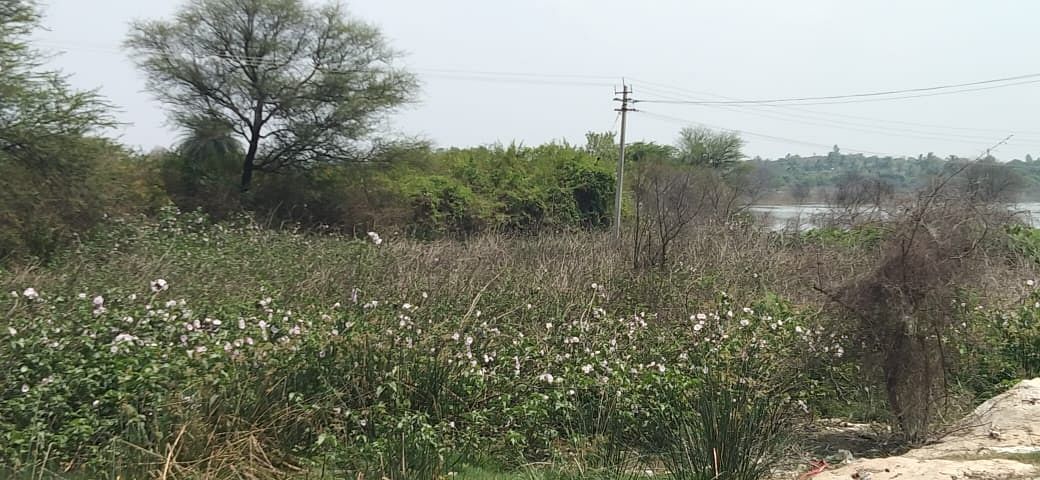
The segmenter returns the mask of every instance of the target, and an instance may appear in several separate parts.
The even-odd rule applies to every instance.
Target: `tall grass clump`
[[[665,468],[676,480],[758,480],[770,477],[780,462],[791,437],[792,411],[790,403],[744,378],[728,382],[723,372],[706,373],[695,389],[685,392],[673,392],[674,396],[667,401],[668,409],[659,414],[659,435],[654,439],[661,445],[660,457]]]

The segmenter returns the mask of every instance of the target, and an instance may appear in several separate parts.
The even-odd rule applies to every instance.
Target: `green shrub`
[[[166,201],[158,185],[155,165],[145,159],[138,158],[108,141],[99,139],[63,139],[63,149],[44,161],[32,162],[0,153],[0,261],[30,258],[49,260],[58,250],[87,233],[107,217],[153,212]]]
[[[486,210],[471,189],[457,180],[442,176],[417,177],[403,187],[412,204],[411,233],[417,237],[427,239],[443,236],[463,236],[475,233],[480,230],[487,216],[481,212]]]
[[[623,294],[624,277],[609,278],[617,287],[584,284],[571,291],[543,290],[523,274],[502,266],[504,278],[477,294],[449,288],[429,289],[431,277],[455,278],[461,268],[446,267],[413,277],[422,283],[399,283],[391,278],[430,254],[395,246],[393,240],[378,246],[341,237],[267,231],[249,223],[210,225],[203,215],[165,209],[154,224],[119,223],[60,259],[55,281],[27,285],[24,276],[4,278],[4,285],[16,293],[0,297],[0,309],[9,313],[0,330],[0,463],[18,466],[54,462],[78,471],[131,464],[142,465],[169,454],[183,472],[279,471],[290,465],[324,465],[335,472],[405,478],[436,478],[466,459],[482,458],[508,467],[560,457],[562,442],[584,438],[596,444],[609,440],[629,451],[661,450],[642,435],[674,401],[660,393],[677,384],[694,394],[710,372],[753,354],[793,387],[789,400],[803,399],[809,370],[800,367],[810,358],[822,363],[841,339],[828,337],[809,324],[813,318],[774,298],[744,308],[722,293],[681,316],[645,314]],[[168,289],[148,281],[160,277],[169,281]]]

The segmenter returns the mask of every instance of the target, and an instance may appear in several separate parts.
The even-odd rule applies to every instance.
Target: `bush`
[[[134,156],[109,142],[101,139],[65,139],[61,152],[38,163],[0,153],[0,261],[32,258],[47,261],[63,247],[90,231],[106,217],[153,212],[166,201],[158,185],[155,164]]]
[[[598,228],[608,224],[613,190],[613,178],[609,168],[581,150],[565,145],[549,144],[533,148],[518,147],[484,147],[421,153],[406,161],[398,163],[382,174],[383,182],[404,200],[411,212],[409,216],[410,233],[424,239],[465,236],[484,231],[519,233],[536,233],[585,228]]]
[[[488,214],[482,213],[488,207],[480,205],[479,200],[471,189],[452,178],[441,176],[428,176],[414,179],[403,187],[412,204],[411,234],[419,238],[430,239],[445,236],[465,236],[478,232],[483,226],[483,222]]]
[[[660,449],[641,434],[673,404],[660,393],[670,386],[698,387],[709,372],[753,358],[777,367],[755,380],[768,383],[781,376],[793,389],[781,402],[807,401],[808,358],[823,364],[841,338],[823,336],[804,314],[776,298],[740,309],[737,301],[721,293],[701,303],[676,305],[685,315],[641,314],[640,300],[627,297],[625,277],[608,277],[617,287],[587,284],[580,276],[590,261],[563,255],[574,286],[556,289],[536,280],[545,270],[536,264],[519,268],[500,262],[524,249],[497,250],[478,241],[453,254],[443,245],[375,245],[345,238],[266,231],[249,224],[208,224],[203,216],[166,210],[156,224],[124,224],[64,257],[49,282],[18,275],[2,280],[15,294],[0,298],[0,309],[9,313],[0,356],[0,436],[0,461],[13,466],[55,462],[80,468],[140,465],[168,455],[176,472],[273,472],[295,464],[322,464],[339,473],[431,479],[450,470],[457,461],[485,457],[507,466],[556,458],[565,439],[610,437],[627,451]],[[491,283],[477,278],[486,275],[502,279]],[[727,376],[726,389],[740,377]],[[571,245],[582,252],[589,242]]]

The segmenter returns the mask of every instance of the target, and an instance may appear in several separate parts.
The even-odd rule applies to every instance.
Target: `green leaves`
[[[312,167],[319,164],[372,160],[369,145],[379,116],[409,101],[417,87],[416,78],[392,64],[398,55],[375,27],[347,16],[338,3],[313,8],[300,0],[199,0],[188,4],[170,21],[136,22],[126,43],[149,80],[149,88],[171,111],[175,119],[192,128],[191,119],[203,117],[227,126],[244,145],[242,189],[249,189],[253,170],[274,172]]]

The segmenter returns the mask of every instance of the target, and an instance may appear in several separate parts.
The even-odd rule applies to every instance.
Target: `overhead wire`
[[[811,110],[788,105],[768,105],[753,105],[749,107],[772,110],[786,110],[824,117],[831,117],[880,123],[887,125],[893,124],[941,130],[955,130],[985,133],[998,133],[1005,134],[1010,130],[1015,132],[1017,136],[1033,136],[1040,137],[1040,131],[1024,131],[1016,129],[981,128],[930,124],[893,119],[886,119],[829,112],[822,112],[818,110]],[[644,89],[648,84],[651,88],[665,91],[665,95],[673,95],[669,91],[679,95],[706,96],[731,100],[740,100],[735,98],[708,92],[700,92],[676,86],[639,79],[633,79]],[[872,126],[868,124],[859,125]]]
[[[801,105],[818,105],[844,103],[856,103],[868,101],[882,101],[898,99],[918,98],[929,96],[960,93],[1034,83],[1040,82],[1040,72],[1022,75],[956,84],[875,92],[840,95],[817,96],[769,99],[684,102],[685,103],[714,104],[743,105],[760,104],[793,103]],[[950,91],[940,91],[988,84],[1001,83],[1001,85],[993,85],[982,87]],[[670,103],[666,101],[642,100],[646,103]],[[891,95],[900,95],[912,92],[916,95],[894,97]],[[1028,81],[1016,82],[1016,80],[1033,79]],[[820,102],[818,103],[802,103],[804,102]],[[840,102],[836,100],[849,100]]]
[[[812,97],[766,100],[743,100],[702,92],[697,93],[727,100],[692,99],[671,94],[667,91],[692,93],[692,91],[668,85],[631,79],[650,86],[651,93],[665,98],[659,99],[636,99],[635,103],[688,104],[744,112],[762,117],[813,125],[885,135],[932,140],[974,143],[991,137],[935,132],[926,132],[828,119],[823,119],[775,111],[777,109],[787,109],[815,115],[829,115],[825,113],[797,108],[793,105],[813,105],[813,103],[778,104],[765,102],[774,102],[834,99],[888,95],[900,93],[930,91],[1019,80],[1040,76],[1039,73],[959,84],[838,96]],[[607,79],[616,79],[618,76],[598,75],[489,71],[435,68],[412,68],[411,70],[433,78],[492,83],[511,83],[537,85],[570,86],[608,86]],[[223,54],[212,54],[208,57],[229,59],[261,65],[284,66],[285,62],[270,58],[249,57]],[[1033,83],[1040,83],[1038,79],[1022,82],[972,89],[933,93],[931,95],[957,93]],[[77,43],[73,48],[123,54],[122,50],[96,45]],[[913,125],[928,128],[948,128],[923,124],[875,119],[864,117],[842,116],[846,118]],[[775,110],[771,114],[734,107],[740,106],[768,108]],[[965,131],[1007,132],[1004,130],[959,128]],[[38,43],[55,45],[61,43],[44,41]],[[916,95],[904,98],[914,98],[927,95]],[[846,103],[840,101],[821,104]],[[338,70],[326,70],[333,74]]]
[[[817,117],[779,112],[762,112],[755,110],[742,109],[719,105],[706,105],[705,107],[784,121],[836,129],[861,132],[892,137],[899,137],[977,145],[983,143],[992,141],[993,136],[973,135],[954,133],[927,132],[911,130],[904,128],[880,126],[836,120],[824,119]],[[669,94],[652,87],[643,86],[640,90],[646,90],[658,95],[668,96]],[[1019,143],[1040,146],[1040,141],[1032,142],[1027,141]],[[1007,134],[1006,130],[1001,132]]]
[[[551,74],[520,72],[478,71],[455,69],[425,68],[412,68],[411,70],[429,77],[454,80],[484,82],[489,83],[508,83],[534,85],[573,86],[609,86],[615,84],[606,79],[616,80],[619,76],[568,74]],[[286,63],[273,58],[253,57],[227,54],[209,53],[204,57],[232,60],[256,66],[264,65],[278,67],[284,67]],[[101,53],[124,54],[120,50],[108,47],[87,44],[74,46],[71,48],[90,50]],[[334,69],[322,69],[327,73],[355,73],[356,71],[349,71]],[[67,47],[44,41],[38,43],[63,48]],[[603,80],[598,82],[592,80]]]
[[[661,120],[688,126],[693,125],[755,137],[786,143],[818,147],[829,149],[833,146],[825,144],[760,133],[739,129],[734,129],[726,127],[652,112],[640,109],[637,113]],[[887,153],[862,149],[848,148],[842,147],[844,150],[856,153],[893,157],[900,157],[900,156]]]

